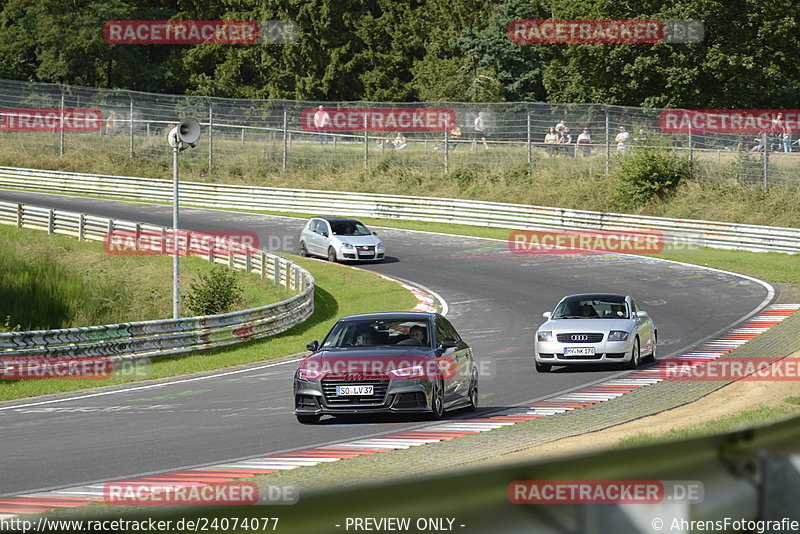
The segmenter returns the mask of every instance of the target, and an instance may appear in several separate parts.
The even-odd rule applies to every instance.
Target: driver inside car
[[[374,338],[372,331],[367,330],[358,334],[356,338],[355,344],[356,346],[365,345],[375,345]]]
[[[419,325],[415,325],[410,328],[409,333],[409,338],[401,341],[396,344],[398,345],[412,345],[421,346],[425,344],[425,329]]]

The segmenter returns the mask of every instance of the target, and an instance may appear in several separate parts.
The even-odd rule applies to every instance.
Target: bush
[[[236,271],[222,266],[216,266],[208,275],[199,275],[199,282],[192,282],[186,299],[187,305],[194,315],[212,315],[226,313],[234,310],[237,305],[242,303],[244,290],[238,283]]]
[[[677,155],[658,147],[634,147],[630,152],[622,156],[619,166],[614,172],[616,183],[612,198],[616,206],[623,209],[636,208],[647,204],[655,199],[663,199],[673,191],[685,180],[690,177],[690,167],[688,158]]]

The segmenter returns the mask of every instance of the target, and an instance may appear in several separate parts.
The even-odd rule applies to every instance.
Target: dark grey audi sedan
[[[446,411],[463,408],[474,410],[478,404],[478,371],[470,346],[464,342],[450,322],[440,314],[415,312],[392,312],[349,316],[341,319],[334,325],[321,344],[314,340],[306,346],[313,353],[304,359],[294,377],[295,414],[300,423],[317,423],[322,415],[335,415],[381,413],[423,413],[434,419],[442,418]]]

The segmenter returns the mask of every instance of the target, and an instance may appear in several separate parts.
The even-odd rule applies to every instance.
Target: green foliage
[[[656,198],[662,199],[677,188],[682,182],[690,177],[690,168],[688,158],[682,157],[658,147],[633,147],[628,153],[619,156],[619,165],[615,170],[613,174],[616,181],[612,198],[617,207],[624,209],[635,209],[644,206]]]
[[[621,2],[617,0],[378,0],[278,0],[271,2],[130,0],[73,0],[67,10],[59,0],[8,0],[0,3],[0,78],[226,97],[385,101],[503,101],[598,102],[623,105],[696,108],[794,108],[800,93],[800,66],[794,60],[800,51],[800,3],[790,0],[709,0]],[[630,19],[702,20],[706,28],[704,41],[694,44],[520,44],[510,42],[506,30],[511,19]],[[110,45],[101,36],[106,20],[144,20],[218,20],[291,21],[298,25],[298,41],[290,44],[160,46]]]
[[[196,315],[212,315],[226,313],[232,311],[243,299],[244,290],[238,283],[236,271],[222,266],[217,266],[210,273],[199,275],[199,281],[191,283],[189,293],[186,298],[186,302],[190,310]]]

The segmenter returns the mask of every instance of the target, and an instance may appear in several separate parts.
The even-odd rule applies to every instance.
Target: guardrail
[[[340,215],[439,222],[514,229],[592,230],[625,232],[636,231],[653,231],[662,233],[665,242],[696,245],[714,248],[764,252],[800,253],[800,229],[707,221],[652,217],[484,201],[295,189],[188,182],[181,182],[181,202],[185,205],[208,207]],[[170,202],[172,198],[172,181],[157,179],[0,167],[0,187],[63,193],[105,196],[135,200]]]
[[[218,315],[202,316],[177,319],[157,320],[51,330],[6,333],[0,334],[0,358],[110,357],[123,360],[188,352],[237,343],[278,334],[307,319],[314,311],[314,280],[308,271],[288,260],[262,250],[223,254],[209,246],[209,252],[205,259],[249,272],[255,272],[298,294],[284,301],[256,308]],[[143,232],[169,233],[167,229],[157,226],[0,201],[0,224],[44,230],[49,233],[74,236],[81,240],[103,241],[110,232],[123,231],[139,234]],[[195,233],[199,238],[205,234]]]
[[[796,532],[786,523],[800,520],[797,496],[800,492],[800,446],[800,417],[780,422],[706,437],[600,452],[589,449],[584,454],[426,476],[403,476],[391,482],[305,492],[294,506],[280,507],[280,531],[288,534],[313,532],[321,534],[363,530],[354,521],[371,521],[379,531],[426,532],[573,534],[653,534],[657,532]],[[576,486],[581,481],[616,481],[618,487],[637,481],[663,484],[663,494],[608,493],[611,502],[602,505],[604,493],[541,490],[541,499],[549,504],[513,504],[512,484],[518,481],[562,481]],[[257,506],[221,506],[196,512],[174,511],[158,519],[172,520],[204,518],[207,522],[235,516],[243,524],[266,514]],[[683,487],[697,487],[700,482],[703,490],[694,495],[667,490],[671,482]],[[411,528],[380,528],[379,522],[396,524],[407,517]],[[424,528],[435,523],[439,528]],[[267,477],[265,483],[276,483]],[[114,518],[109,515],[94,519]]]

